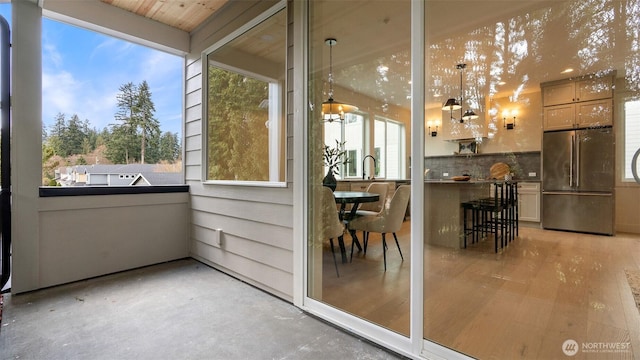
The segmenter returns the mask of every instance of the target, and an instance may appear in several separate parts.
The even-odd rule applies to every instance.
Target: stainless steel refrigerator
[[[543,184],[542,224],[543,228],[612,235],[614,232],[614,150],[614,136],[612,128],[591,129],[544,132],[543,137]]]

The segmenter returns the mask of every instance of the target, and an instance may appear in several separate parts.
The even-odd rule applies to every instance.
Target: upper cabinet
[[[568,79],[541,84],[544,110],[544,127],[545,131],[613,125],[613,92],[615,73],[610,73],[604,76],[591,75],[575,79]]]

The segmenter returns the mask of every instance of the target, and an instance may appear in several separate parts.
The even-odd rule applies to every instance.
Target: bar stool
[[[467,248],[467,239],[470,235],[473,243],[478,242],[480,238],[483,238],[490,234],[494,235],[494,249],[497,254],[500,243],[500,248],[503,248],[516,237],[513,236],[518,231],[517,192],[517,183],[508,181],[509,182],[497,182],[493,184],[493,193],[490,197],[463,202],[461,206],[463,209],[463,228],[464,248]],[[471,224],[469,224],[469,212],[471,215]]]

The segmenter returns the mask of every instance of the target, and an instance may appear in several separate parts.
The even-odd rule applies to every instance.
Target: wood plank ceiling
[[[188,32],[192,31],[230,0],[100,0],[104,3],[132,12],[136,14],[162,23]]]

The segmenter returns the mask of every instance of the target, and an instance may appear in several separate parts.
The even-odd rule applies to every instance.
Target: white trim
[[[275,179],[279,179],[279,171],[282,157],[287,154],[287,146],[282,153],[278,142],[274,147],[273,140],[280,140],[280,121],[275,121],[278,123],[275,129],[279,133],[274,136],[271,127],[269,131],[269,181],[241,181],[208,179],[208,105],[208,75],[208,68],[209,64],[208,55],[237,38],[241,36],[270,17],[283,10],[288,19],[286,0],[281,1],[205,49],[201,53],[201,86],[202,92],[201,111],[201,131],[202,135],[201,154],[201,182],[206,185],[233,185],[263,187],[287,187],[286,171],[284,181],[274,181],[274,174]],[[287,109],[287,99],[282,90],[276,91],[272,89],[272,84],[281,85],[278,80],[237,68],[230,65],[212,61],[216,67],[242,74],[248,74],[252,77],[269,83],[269,97],[270,101],[269,112],[269,120],[276,118],[285,122],[287,114],[283,114],[283,109]],[[271,96],[274,92],[282,97],[277,109],[273,109]],[[276,157],[279,159],[272,164],[271,160]],[[277,149],[276,154],[272,154],[273,149]],[[285,78],[288,69],[284,68]],[[275,110],[280,112],[274,117]],[[288,56],[285,49],[285,56]]]
[[[202,182],[205,185],[216,185],[235,186],[239,186],[262,187],[276,187],[285,188],[287,187],[287,182],[256,181],[245,181],[223,180],[207,180]]]
[[[425,138],[424,134],[425,76],[425,3],[421,0],[412,0],[411,5],[411,121],[411,165],[411,231],[411,257],[410,326],[411,352],[416,355],[422,350],[424,322],[424,285],[424,225],[422,220],[424,216],[424,184],[423,180],[424,166],[424,150]]]
[[[382,345],[391,350],[404,356],[417,359],[418,356],[409,352],[410,346],[410,340],[405,336],[384,328],[362,318],[356,317],[336,308],[307,297],[305,300],[305,309],[306,311],[361,337]]]
[[[275,5],[270,8],[246,23],[242,26],[232,32],[202,51],[203,59],[203,64],[207,61],[206,60],[206,56],[219,48],[223,46],[242,35],[254,27],[258,25],[281,10],[286,8],[286,0],[282,0]],[[203,71],[206,67],[203,65]]]
[[[213,52],[209,52],[203,59],[207,63],[204,66],[203,71],[208,71],[208,65],[210,64],[223,70],[236,73],[250,77],[254,79],[272,84],[273,83],[278,84],[279,80],[260,74],[227,64],[212,60],[208,60],[208,56]]]
[[[155,49],[184,57],[190,50],[190,37],[189,33],[118,8],[98,1],[44,1],[43,16],[55,20],[84,28]]]
[[[280,145],[282,124],[286,119],[287,114],[283,113],[283,106],[286,102],[286,94],[284,93],[282,83],[278,81],[269,82],[269,91],[268,120],[267,122],[269,142],[268,148],[269,154],[269,181],[278,181],[280,174],[281,159],[287,152],[282,153]]]
[[[307,167],[308,150],[305,145],[308,132],[308,114],[306,110],[308,101],[308,80],[306,76],[308,72],[308,1],[295,1],[293,5],[293,78],[286,81],[293,81],[293,158],[293,271],[293,304],[305,309],[308,270],[307,265],[307,248],[305,240],[308,232],[308,201],[305,189],[308,182]]]

